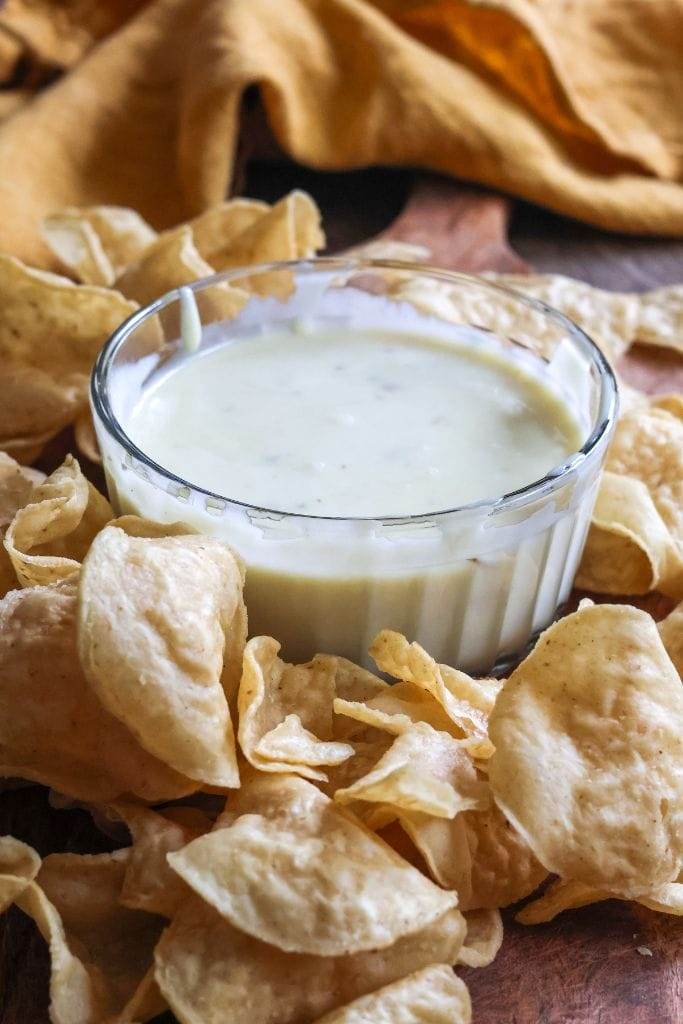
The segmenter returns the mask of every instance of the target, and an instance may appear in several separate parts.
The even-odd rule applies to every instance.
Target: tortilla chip
[[[645,293],[640,296],[640,305],[636,333],[638,343],[674,349],[683,353],[683,285],[677,284],[663,287]]]
[[[464,673],[436,663],[418,643],[409,643],[405,637],[391,630],[383,630],[375,638],[370,648],[370,654],[381,670],[399,679],[410,682],[431,695],[441,705],[448,716],[465,737],[471,738],[470,751],[477,757],[489,757],[493,748],[487,734],[487,713],[471,702],[471,694],[478,689],[474,681]]]
[[[140,259],[145,251],[158,237],[156,231],[134,210],[126,207],[108,206],[93,206],[84,208],[69,207],[57,212],[43,221],[43,237],[47,244],[78,280],[85,281],[72,257],[74,250],[73,235],[95,237],[98,251],[102,254],[104,267],[109,280],[101,283],[111,284],[123,271],[126,267]],[[52,226],[55,222],[59,225],[65,225],[67,232],[67,246],[59,245],[60,240]]]
[[[115,277],[114,269],[105,253],[98,235],[89,222],[76,213],[63,212],[43,219],[41,234],[48,247],[53,251],[66,271],[82,283],[109,287],[114,283]]]
[[[468,1024],[471,1020],[471,1003],[466,984],[453,973],[452,967],[445,965],[434,965],[416,972],[373,993],[362,997],[347,1005],[320,1018],[315,1024],[366,1024],[371,1021],[375,1024]]]
[[[539,898],[531,902],[515,915],[515,920],[522,924],[531,925],[548,922],[564,911],[570,909],[576,909],[611,898],[610,894],[606,891],[601,891],[578,881],[566,881],[562,879],[556,879],[548,887]]]
[[[126,823],[133,839],[119,898],[120,902],[131,909],[143,910],[169,918],[173,917],[181,902],[188,897],[189,891],[180,878],[168,865],[165,855],[178,850],[211,828],[211,820],[199,811],[187,821],[177,811],[191,810],[184,808],[168,808],[162,813],[133,803],[118,803],[111,806],[111,811]]]
[[[200,896],[240,930],[283,951],[335,956],[385,948],[403,937],[427,927],[458,902],[453,895],[443,892],[309,783],[294,776],[255,776],[230,801],[229,811],[239,815],[231,824],[200,838],[168,857],[169,863]]]
[[[246,628],[242,593],[244,576],[229,547],[221,540],[192,534],[155,537],[130,536],[119,524],[107,527],[96,536],[82,565],[79,592],[79,654],[86,676],[104,707],[130,730],[144,748],[177,771],[207,785],[229,788],[239,785],[233,729],[222,676],[230,688],[233,665],[223,659],[229,643],[244,644]],[[234,629],[241,635],[228,641]]]
[[[181,1024],[262,1024],[294,1024],[314,1018],[403,977],[415,970],[437,963],[454,964],[465,934],[464,918],[456,909],[448,911],[426,929],[400,939],[387,949],[340,957],[321,957],[283,952],[241,933],[198,897],[185,903],[163,935],[155,953],[157,983]]]
[[[489,723],[496,750],[489,764],[489,779],[497,803],[547,869],[565,878],[630,898],[639,897],[676,878],[683,863],[682,829],[683,785],[680,768],[683,751],[683,688],[649,615],[629,606],[587,605],[546,629],[533,651],[506,681]]]
[[[44,859],[35,884],[31,884],[19,898],[18,905],[35,920],[50,948],[52,963],[50,982],[50,1015],[55,1024],[72,1024],[75,1019],[88,1024],[99,1024],[111,1016],[122,1014],[130,1000],[137,999],[139,986],[149,984],[145,979],[163,923],[159,917],[121,907],[118,900],[129,852],[124,850],[113,854],[90,855],[54,854]],[[152,1016],[164,1009],[163,1001],[157,999]]]
[[[486,807],[489,801],[488,787],[478,779],[472,759],[460,743],[446,733],[434,730],[430,725],[421,722],[409,724],[370,772],[349,787],[337,790],[333,799],[342,804],[357,800],[388,805],[395,809],[420,812],[439,818],[453,818],[461,811]]]
[[[12,521],[18,509],[27,504],[34,489],[46,478],[41,471],[22,466],[6,453],[0,450],[0,536],[4,536],[7,527]],[[0,549],[0,597],[18,585],[17,577],[8,554],[3,545]]]
[[[683,601],[664,619],[658,625],[660,636],[668,654],[683,680]]]
[[[605,471],[601,480],[588,537],[575,582],[578,587],[595,592],[622,595],[641,595],[657,588],[676,555],[670,532],[660,515],[645,484],[640,480],[614,472]]]
[[[11,592],[0,603],[0,775],[36,781],[82,801],[109,801],[130,792],[145,800],[155,801],[178,798],[194,790],[197,786],[144,751],[127,729],[102,707],[87,683],[79,663],[76,645],[76,594],[74,585],[62,584],[57,587],[35,587]]]
[[[3,312],[0,328],[0,384],[6,400],[0,411],[0,447],[10,450],[9,444],[39,447],[56,434],[86,407],[89,375],[95,358],[102,344],[117,326],[136,308],[116,291],[92,286],[77,286],[65,278],[29,268],[13,257],[0,254],[0,302]]]
[[[335,661],[329,658],[315,658],[305,665],[289,665],[278,657],[279,643],[270,637],[254,637],[246,645],[238,698],[239,722],[238,736],[241,749],[248,761],[263,772],[287,773],[295,772],[306,778],[323,781],[328,777],[318,769],[321,765],[337,765],[354,754],[353,748],[347,744],[333,741],[333,702],[335,691]]]
[[[0,836],[0,913],[4,912],[20,895],[35,878],[41,865],[41,859],[33,848],[9,835]]]
[[[191,229],[195,245],[201,257],[211,265],[219,269],[226,254],[235,239],[260,219],[270,210],[269,204],[258,200],[243,198],[234,198],[212,206],[187,223]]]
[[[185,225],[181,226],[163,234],[145,250],[140,260],[128,267],[116,281],[117,288],[124,294],[144,306],[177,287],[189,284],[214,273],[214,269],[202,259],[194,244],[191,229]]]
[[[467,931],[465,941],[458,955],[458,964],[470,967],[479,968],[489,966],[495,958],[502,944],[504,933],[502,920],[499,911],[495,909],[481,909],[467,912],[464,916],[467,924]]]
[[[238,235],[232,238],[228,246],[221,252],[214,252],[213,266],[218,270],[276,261],[291,260],[311,257],[325,245],[325,238],[320,223],[320,212],[313,199],[304,191],[296,190],[286,195]]]
[[[5,535],[4,544],[21,586],[46,585],[68,579],[79,572],[81,563],[94,537],[113,516],[110,504],[84,477],[77,461],[68,454],[63,464],[32,492],[29,503],[17,511]]]
[[[79,415],[74,423],[74,439],[77,447],[82,455],[91,462],[98,465],[102,463],[102,458],[90,408],[86,408]]]

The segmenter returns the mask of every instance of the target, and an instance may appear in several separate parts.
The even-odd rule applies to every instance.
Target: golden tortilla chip
[[[611,898],[610,893],[596,889],[578,881],[566,881],[562,879],[556,879],[547,888],[540,897],[528,904],[515,915],[515,920],[522,924],[531,925],[548,922],[565,910],[576,909]]]
[[[2,255],[0,259],[0,304],[2,308],[0,327],[0,384],[5,400],[0,411],[0,447],[10,450],[9,443],[38,447],[68,424],[86,407],[89,375],[95,358],[102,344],[117,326],[136,308],[117,291],[91,286],[77,286],[65,278],[29,268],[13,257]]]
[[[131,834],[133,843],[128,860],[119,898],[120,902],[131,909],[143,910],[169,918],[173,917],[180,904],[189,894],[187,887],[167,863],[166,854],[180,849],[211,828],[211,819],[198,811],[188,819],[178,811],[196,810],[188,808],[168,808],[160,813],[138,804],[118,803],[111,806],[111,812],[123,819]]]
[[[158,237],[156,232],[134,209],[114,206],[94,206],[84,208],[68,207],[43,220],[42,234],[46,243],[77,279],[85,281],[77,261],[79,238],[97,239],[92,246],[101,256],[99,262],[108,279],[99,283],[111,284],[123,271],[126,267],[140,259],[145,251]]]
[[[262,1024],[294,1024],[314,1018],[403,977],[413,971],[437,963],[454,964],[466,933],[464,919],[456,909],[449,910],[426,929],[400,939],[387,949],[340,957],[325,957],[286,953],[241,933],[198,897],[184,903],[155,950],[157,984],[181,1024]]]
[[[76,445],[80,452],[87,459],[96,464],[101,464],[102,460],[93,420],[90,408],[86,408],[79,415],[74,423],[74,438]]]
[[[117,279],[116,286],[124,294],[144,306],[177,287],[189,284],[214,273],[214,269],[201,257],[194,244],[191,229],[185,224],[162,235],[145,250],[140,260],[125,269],[122,275]]]
[[[129,793],[150,801],[178,798],[194,790],[197,786],[143,750],[129,731],[103,708],[85,680],[78,658],[76,643],[76,591],[72,583],[53,587],[36,587],[13,591],[0,602],[0,776],[18,777],[47,785],[80,801],[108,801]]]
[[[254,264],[311,257],[325,245],[325,238],[320,223],[320,212],[313,199],[303,191],[296,190],[286,195],[238,235],[232,238],[228,246],[221,252],[214,252],[213,265],[216,270],[247,266]]]
[[[452,968],[446,965],[435,965],[423,969],[328,1014],[318,1020],[315,1024],[366,1024],[371,1021],[375,1024],[468,1024],[471,1020],[471,1002],[467,988],[463,981],[455,975]]]
[[[575,583],[578,587],[596,592],[620,595],[634,595],[645,594],[658,587],[676,554],[671,535],[660,515],[645,484],[640,480],[614,472],[605,471],[601,480],[590,529]]]
[[[4,536],[6,529],[13,519],[17,511],[28,503],[32,492],[45,478],[44,473],[31,468],[22,466],[6,453],[0,450],[0,536]],[[3,545],[0,549],[0,597],[18,585],[17,577],[8,554]]]
[[[103,248],[98,234],[89,222],[80,216],[78,210],[73,213],[65,211],[45,218],[42,223],[41,234],[48,247],[53,251],[65,269],[81,283],[110,287],[114,283],[115,275],[113,268]]]
[[[665,884],[658,889],[640,898],[638,902],[652,910],[676,916],[683,916],[683,871],[676,881]]]
[[[52,964],[50,982],[50,1015],[55,1024],[73,1024],[74,1020],[95,1024],[114,1016],[121,1020],[131,1020],[125,1009],[131,999],[140,1004],[140,986],[150,987],[146,977],[163,924],[162,918],[121,907],[118,898],[128,858],[128,850],[115,853],[95,855],[54,854],[45,858],[36,879],[19,898],[18,905],[34,919],[50,947]],[[150,1008],[152,1017],[164,1010],[164,1001],[158,997]]]
[[[491,737],[496,748],[489,764],[489,779],[498,806],[520,832],[543,865],[563,877],[630,898],[638,897],[676,878],[683,864],[683,779],[680,768],[683,751],[683,688],[663,646],[653,620],[645,613],[629,606],[585,606],[545,630],[533,651],[510,676],[500,694],[490,720]]]
[[[459,742],[446,733],[436,731],[426,723],[410,723],[370,772],[349,787],[337,790],[333,799],[342,804],[357,800],[386,804],[396,809],[421,812],[435,817],[454,818],[460,811],[485,808],[489,801],[488,787],[479,780],[471,757]]]
[[[239,929],[284,951],[334,956],[385,948],[400,938],[425,928],[457,903],[456,897],[439,889],[311,784],[294,776],[255,776],[229,803],[229,811],[240,815],[230,824],[198,839],[167,858],[175,871],[208,903]]]
[[[443,708],[451,720],[461,731],[463,736],[471,739],[470,750],[475,757],[489,757],[493,749],[487,733],[487,712],[471,702],[473,693],[479,693],[480,687],[466,674],[446,666],[438,665],[419,644],[408,642],[404,636],[391,630],[383,630],[375,638],[370,648],[370,654],[381,670],[399,679],[410,682],[431,695]],[[483,700],[485,695],[481,693],[478,699]]]
[[[668,654],[683,680],[683,601],[664,619],[658,625],[660,636]]]
[[[224,656],[227,647],[244,646],[247,619],[243,612],[243,574],[229,547],[219,540],[194,534],[154,537],[129,536],[119,524],[102,529],[92,544],[81,569],[79,593],[79,654],[87,679],[105,708],[131,731],[145,749],[184,775],[210,786],[233,787],[240,785],[233,730],[224,684],[230,689],[234,667]],[[234,629],[240,637],[230,637]]]
[[[202,258],[218,269],[235,239],[267,213],[272,208],[263,201],[245,198],[234,198],[212,206],[186,224],[191,228],[195,246]]]
[[[270,637],[255,637],[248,642],[245,649],[238,699],[239,719],[238,737],[241,749],[250,764],[264,772],[288,773],[295,772],[309,779],[325,781],[327,777],[318,767],[325,765],[336,765],[353,755],[353,748],[347,744],[333,741],[333,703],[335,692],[335,662],[329,658],[315,658],[305,665],[289,665],[278,657],[279,643]]]
[[[493,962],[502,944],[504,932],[501,916],[497,909],[481,909],[467,912],[464,916],[467,924],[467,931],[464,943],[458,955],[458,963],[469,967],[480,968],[488,966]]]
[[[677,284],[663,287],[645,293],[639,296],[640,302],[639,315],[636,330],[636,338],[639,343],[674,349],[683,353],[683,285]]]
[[[9,835],[0,836],[0,913],[4,912],[19,896],[35,878],[40,868],[41,860],[37,853],[33,848]]]
[[[29,503],[17,511],[5,535],[4,544],[21,586],[46,585],[65,580],[79,572],[81,563],[93,539],[113,516],[110,504],[82,474],[78,462],[68,454],[63,464],[32,492]]]

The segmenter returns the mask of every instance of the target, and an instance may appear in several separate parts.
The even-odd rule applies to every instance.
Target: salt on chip
[[[0,386],[5,399],[0,414],[0,447],[7,449],[10,443],[19,458],[17,445],[34,450],[72,421],[87,404],[89,374],[100,347],[117,326],[137,308],[116,291],[93,286],[77,286],[66,278],[30,268],[11,256],[0,254],[0,301],[2,320],[0,324]]]
[[[38,854],[32,847],[9,835],[0,836],[0,913],[4,912],[19,896],[35,878],[40,868],[41,860]]]
[[[4,544],[21,586],[46,585],[68,579],[79,571],[81,563],[94,537],[112,517],[113,513],[109,503],[82,474],[79,464],[71,455],[67,455],[63,464],[34,489],[27,504],[17,511],[5,535]]]
[[[291,665],[278,658],[280,643],[269,637],[256,637],[249,640],[244,651],[242,674],[238,696],[239,723],[238,736],[241,749],[248,761],[260,771],[282,773],[294,772],[310,779],[324,781],[326,776],[319,766],[340,764],[353,754],[353,747],[333,740],[333,707],[336,665],[328,658],[316,658],[304,665]]]
[[[155,950],[156,978],[159,986],[180,1024],[271,1024],[294,1024],[314,1018],[405,976],[411,972],[436,963],[454,964],[466,933],[464,919],[456,908],[448,911],[427,928],[400,939],[386,949],[339,957],[324,957],[284,952],[241,933],[198,897],[184,903]]]
[[[488,966],[493,962],[502,944],[504,932],[501,916],[497,909],[481,909],[467,912],[465,918],[467,925],[467,931],[465,941],[458,955],[458,963],[469,967],[480,968]]]
[[[74,1019],[90,1024],[99,1024],[106,1018],[132,1019],[124,1012],[130,1000],[138,1001],[139,986],[150,987],[146,977],[163,924],[159,917],[121,907],[118,898],[128,856],[126,850],[111,854],[90,855],[54,854],[44,859],[36,880],[19,896],[18,905],[34,919],[50,947],[52,964],[50,982],[50,1015],[55,1024],[73,1024]],[[164,1009],[164,1002],[158,997],[149,1008],[153,1017]]]
[[[457,903],[457,897],[441,890],[311,784],[295,776],[271,776],[254,777],[231,801],[228,808],[239,815],[233,823],[198,839],[168,858],[173,869],[208,903],[239,929],[284,951],[333,956],[385,948],[402,937],[425,928]]]
[[[489,780],[497,803],[545,867],[561,876],[629,898],[636,898],[676,878],[683,862],[683,779],[680,768],[683,751],[683,689],[650,615],[629,606],[587,605],[546,629],[533,651],[510,676],[498,698],[489,725],[496,750],[489,764]]]
[[[182,774],[210,786],[233,787],[239,785],[234,735],[223,679],[226,652],[233,629],[239,631],[238,644],[244,644],[246,621],[243,611],[243,573],[228,545],[219,540],[194,534],[154,537],[132,536],[118,525],[108,526],[97,535],[82,565],[79,590],[79,654],[87,679],[104,707],[130,730],[144,748]]]
[[[658,587],[676,554],[670,533],[660,515],[645,484],[640,480],[605,470],[601,480],[590,529],[575,583],[579,587],[596,592],[623,595],[645,594]]]
[[[73,584],[13,590],[0,603],[0,776],[19,777],[49,786],[76,799],[93,802],[111,800],[130,792],[143,800],[158,801],[183,796],[197,788],[196,784],[171,769],[143,749],[129,731],[104,709],[84,678],[78,657],[76,639],[76,592]]]
[[[455,975],[452,968],[447,965],[433,965],[409,975],[324,1016],[315,1024],[367,1024],[371,1021],[375,1024],[468,1024],[471,1020],[471,1001],[465,983]]]
[[[460,811],[485,808],[489,801],[488,787],[478,779],[472,759],[460,743],[447,733],[437,731],[425,722],[409,724],[369,773],[349,787],[337,790],[335,800],[343,804],[358,800],[386,804],[402,810],[417,811],[439,818],[454,818]]]
[[[180,904],[188,895],[188,889],[168,864],[165,855],[181,848],[210,829],[211,820],[199,812],[188,821],[174,813],[175,808],[168,808],[161,813],[138,804],[128,803],[118,803],[111,806],[112,813],[123,819],[131,834],[133,840],[119,897],[120,902],[131,909],[143,910],[171,918]]]
[[[97,240],[98,251],[103,255],[108,279],[100,283],[109,284],[129,265],[139,260],[143,253],[157,238],[157,232],[134,210],[126,207],[110,206],[93,206],[82,208],[70,207],[62,209],[44,220],[42,232],[46,243],[76,277],[85,282],[79,267],[77,237],[86,238],[93,235]]]
[[[370,648],[370,654],[381,670],[399,679],[411,682],[435,698],[464,736],[472,739],[471,751],[479,757],[489,757],[493,749],[487,735],[487,713],[470,701],[474,682],[466,674],[436,663],[419,644],[408,642],[404,636],[391,630],[383,630],[375,638]]]

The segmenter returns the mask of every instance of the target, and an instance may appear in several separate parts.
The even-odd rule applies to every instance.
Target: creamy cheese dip
[[[186,357],[158,374],[134,408],[126,430],[134,442],[160,465],[193,484],[243,503],[285,512],[332,517],[392,517],[434,512],[512,492],[542,477],[580,446],[580,430],[565,404],[549,386],[519,363],[501,354],[417,333],[400,334],[387,329],[318,328],[278,330],[222,344],[194,357]]]

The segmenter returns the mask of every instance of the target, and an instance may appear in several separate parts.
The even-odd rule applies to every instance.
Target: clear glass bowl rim
[[[258,264],[235,268],[208,276],[187,285],[192,291],[200,291],[209,286],[267,272],[283,270],[313,272],[318,268],[351,272],[397,270],[450,283],[474,286],[510,298],[552,319],[569,334],[597,370],[600,387],[600,396],[590,435],[582,446],[541,478],[507,494],[445,509],[411,515],[343,516],[326,516],[297,513],[264,507],[235,499],[209,490],[180,477],[153,460],[129,438],[113,411],[109,399],[108,378],[114,357],[127,339],[143,321],[179,299],[179,289],[175,288],[132,313],[111,335],[100,350],[92,371],[90,392],[93,409],[107,431],[132,457],[169,482],[218,502],[251,512],[300,521],[352,523],[356,522],[405,523],[432,521],[441,517],[520,510],[560,489],[605,445],[616,421],[618,409],[618,390],[614,372],[601,350],[585,331],[566,316],[547,304],[480,276],[407,261],[338,256],[328,256]]]

